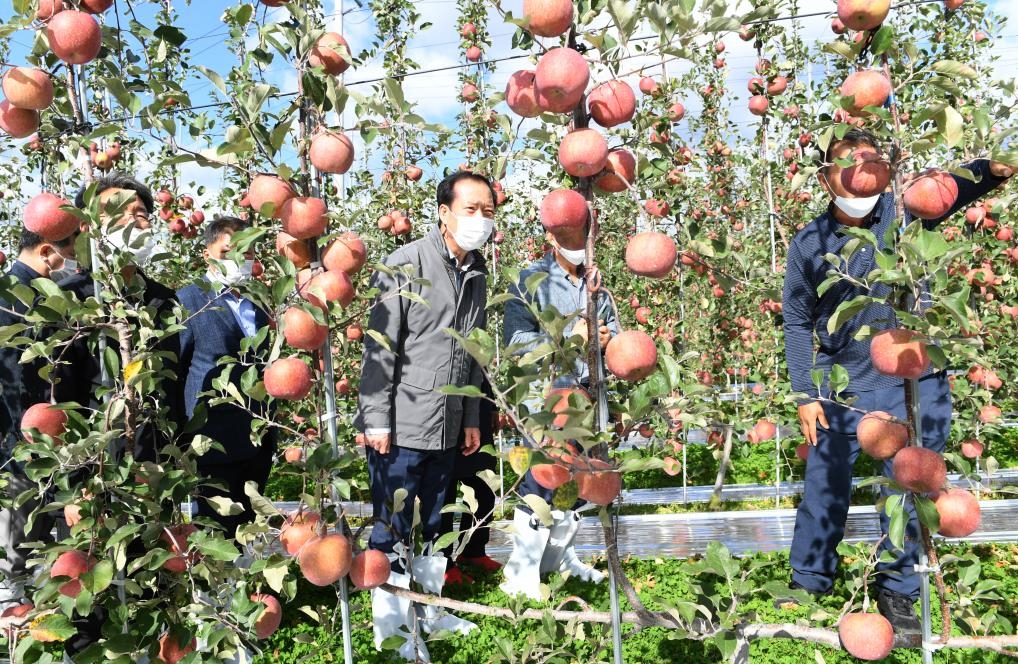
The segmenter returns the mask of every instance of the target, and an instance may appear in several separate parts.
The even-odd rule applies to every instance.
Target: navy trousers
[[[392,554],[396,542],[402,542],[412,551],[410,537],[412,531],[415,499],[420,499],[420,531],[426,545],[438,536],[441,525],[441,511],[459,449],[437,450],[418,450],[392,445],[388,453],[383,455],[371,448],[366,448],[366,453],[375,521],[369,539],[369,548]],[[393,493],[401,487],[408,492],[401,512],[393,514]]]
[[[792,579],[810,591],[825,592],[831,588],[839,561],[837,546],[843,540],[851,491],[852,469],[860,451],[855,431],[863,414],[833,403],[824,403],[824,409],[830,428],[825,430],[818,425],[818,444],[810,453],[806,466],[804,495],[797,512],[790,557]],[[905,535],[904,550],[896,550],[886,537],[881,546],[892,553],[894,561],[878,564],[875,585],[916,599],[919,593],[919,579],[914,570],[922,549],[918,523],[913,503],[908,500],[909,520]],[[951,415],[951,398],[945,372],[938,372],[921,379],[919,385],[923,446],[942,453],[950,431]],[[859,393],[852,407],[865,411],[882,410],[905,419],[904,389],[899,387]],[[880,520],[883,535],[888,533],[889,520],[882,511]],[[883,463],[884,476],[891,477],[891,460]],[[884,494],[893,493],[885,487]]]

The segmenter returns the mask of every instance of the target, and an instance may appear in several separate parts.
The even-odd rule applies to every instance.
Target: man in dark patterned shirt
[[[793,391],[807,395],[797,408],[801,429],[812,449],[807,464],[803,499],[798,509],[790,556],[792,586],[819,595],[830,591],[838,564],[837,544],[843,539],[851,491],[852,468],[860,450],[855,432],[863,411],[883,410],[905,419],[903,380],[876,372],[869,357],[870,338],[859,340],[854,337],[865,325],[876,331],[895,326],[893,309],[888,305],[871,305],[830,334],[826,325],[840,304],[864,293],[863,288],[843,280],[818,297],[817,290],[831,268],[824,255],[839,254],[850,238],[844,227],[864,227],[873,232],[883,250],[886,232],[897,222],[894,195],[887,191],[868,198],[851,195],[841,182],[842,167],[834,162],[848,158],[860,147],[880,149],[874,135],[853,128],[828,147],[818,178],[832,200],[827,210],[796,235],[789,247],[783,297],[786,358]],[[878,608],[898,632],[917,632],[921,629],[913,606],[919,592],[919,578],[913,570],[921,552],[918,523],[912,503],[908,502],[909,518],[903,551],[897,549],[885,538],[881,545],[894,559],[878,564],[877,594]],[[928,369],[919,381],[923,446],[942,453],[950,430],[951,401],[945,372]],[[953,207],[941,218],[923,222],[928,230],[1004,182],[1012,173],[1006,165],[982,159],[965,165],[975,176],[976,182],[954,176],[960,192]],[[839,398],[856,397],[852,410],[829,400],[828,376],[834,363],[844,367],[849,377],[848,388]],[[875,268],[874,249],[868,246],[855,253],[845,268],[851,276],[861,280]],[[819,394],[811,376],[814,368],[823,372]],[[867,293],[878,297],[889,294],[885,286],[879,285]],[[888,534],[889,518],[881,513],[882,533]],[[891,461],[884,462],[884,473],[891,477]]]

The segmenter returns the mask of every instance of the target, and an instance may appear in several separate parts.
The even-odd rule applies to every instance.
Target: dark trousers
[[[265,441],[258,449],[256,455],[248,459],[228,464],[199,464],[199,470],[208,480],[224,486],[225,488],[204,483],[198,488],[197,515],[208,518],[222,526],[226,537],[234,537],[238,526],[253,522],[256,516],[244,489],[245,483],[251,481],[256,483],[261,494],[264,490],[271,470],[276,447],[274,442]],[[244,511],[235,515],[220,515],[205,498],[216,497],[225,497],[244,506]]]
[[[4,608],[8,605],[20,603],[25,597],[23,586],[29,579],[26,563],[31,551],[21,547],[26,543],[39,541],[48,542],[52,540],[50,533],[54,525],[53,513],[38,513],[31,527],[26,533],[26,526],[32,513],[42,506],[44,497],[40,496],[29,500],[20,506],[0,509],[0,545],[4,550],[4,556],[0,563],[0,607]],[[19,468],[7,473],[7,498],[13,501],[19,495],[24,492],[37,489],[37,484],[29,479]]]
[[[476,514],[465,512],[460,515],[459,532],[466,533],[476,527],[469,536],[460,555],[470,558],[486,556],[486,546],[490,537],[489,525],[492,521],[496,495],[489,485],[478,477],[477,473],[485,469],[494,470],[497,461],[494,456],[479,451],[469,456],[456,454],[453,473],[446,491],[445,504],[455,504],[459,491],[458,486],[462,484],[473,489],[477,502]],[[449,512],[441,515],[441,534],[452,532],[455,527],[455,513]],[[451,556],[453,546],[446,549],[446,556]]]
[[[413,551],[411,539],[415,501],[420,499],[420,525],[425,545],[437,537],[441,526],[441,510],[459,449],[437,450],[419,450],[392,445],[388,453],[383,455],[369,447],[366,452],[375,521],[369,539],[369,548],[392,554],[396,542],[403,542],[409,551]],[[393,513],[393,494],[400,488],[406,489],[407,494],[401,512]]]
[[[852,469],[860,451],[856,436],[856,428],[863,414],[836,404],[824,403],[824,410],[830,427],[827,431],[818,426],[818,444],[811,452],[806,466],[804,495],[797,512],[790,557],[793,580],[812,591],[825,592],[831,588],[839,561],[837,546],[843,540],[851,491]],[[895,560],[877,565],[878,575],[874,583],[882,588],[916,598],[919,592],[919,579],[913,567],[919,560],[922,548],[918,521],[912,501],[906,501],[909,519],[905,534],[904,551],[896,550],[885,536],[880,549],[892,552]],[[923,447],[942,453],[950,431],[951,399],[945,373],[939,372],[919,380],[920,405]],[[904,388],[898,387],[859,393],[853,407],[865,411],[883,410],[905,420]],[[886,536],[890,520],[881,512],[881,530]],[[891,459],[883,463],[884,476],[892,477]],[[886,495],[894,493],[885,487],[881,490]]]

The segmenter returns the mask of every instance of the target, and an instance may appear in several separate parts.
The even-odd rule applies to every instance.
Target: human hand
[[[600,348],[603,350],[611,339],[611,332],[604,320],[599,320],[599,326],[598,328]]]
[[[807,443],[813,446],[817,446],[817,423],[825,429],[830,428],[822,405],[819,401],[812,401],[798,407],[798,414],[801,430],[806,439]]]
[[[375,450],[380,454],[387,454],[389,451],[391,443],[391,436],[388,432],[384,434],[365,434],[365,445]]]
[[[81,506],[77,503],[69,503],[64,506],[63,513],[65,521],[68,527],[73,527],[79,523],[82,519],[81,512]]]
[[[586,319],[584,317],[580,317],[573,326],[570,331],[570,336],[580,336],[585,345],[588,340],[588,328]]]
[[[461,447],[463,456],[468,456],[474,453],[479,449],[481,444],[480,439],[480,431],[479,427],[464,427],[464,441]]]
[[[998,178],[1009,178],[1014,174],[1014,169],[1007,164],[995,161],[991,161],[989,165],[989,169],[992,175]]]

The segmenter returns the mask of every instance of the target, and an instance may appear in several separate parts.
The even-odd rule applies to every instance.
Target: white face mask
[[[131,257],[131,263],[141,266],[149,262],[154,255],[166,253],[154,233],[150,230],[143,230],[133,229],[129,226],[122,229],[114,229],[107,237],[107,242],[116,249]]]
[[[874,208],[878,201],[880,194],[868,197],[854,198],[849,198],[841,196],[836,196],[834,200],[835,205],[844,213],[848,216],[854,219],[860,219],[866,217]]]
[[[226,286],[235,286],[248,280],[251,278],[254,260],[250,259],[240,263],[232,259],[223,259],[213,264],[208,273],[211,280],[216,281]]]
[[[559,254],[565,260],[573,265],[578,266],[584,264],[586,256],[586,252],[585,249],[572,250],[559,246],[557,250]]]
[[[78,267],[78,263],[74,259],[64,258],[63,263],[60,269],[51,271],[49,275],[50,279],[55,282],[59,282],[68,277],[77,273]]]
[[[456,215],[457,226],[456,231],[452,233],[454,239],[459,248],[468,252],[481,248],[490,236],[494,227],[494,220],[490,218],[474,216],[462,216]]]

